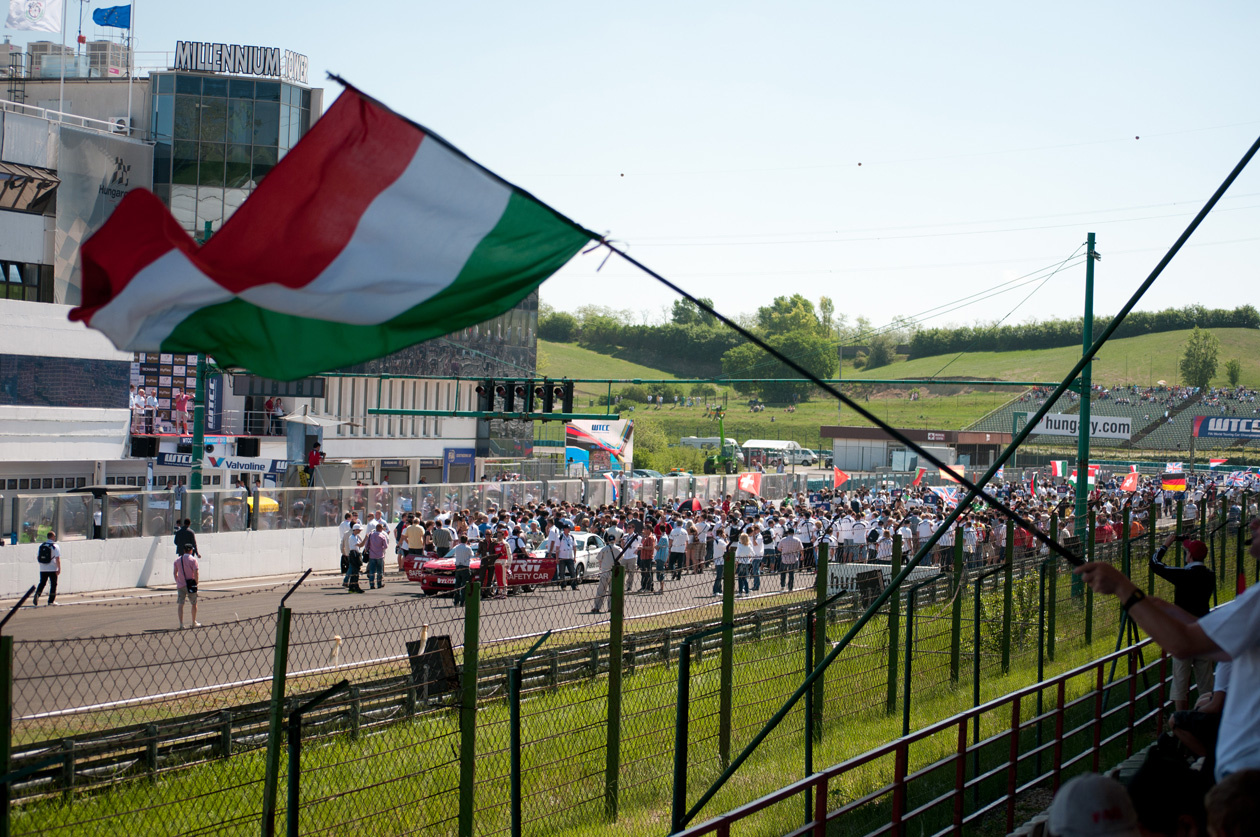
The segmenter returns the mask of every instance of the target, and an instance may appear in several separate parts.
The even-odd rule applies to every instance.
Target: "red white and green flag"
[[[263,377],[288,380],[351,365],[480,323],[511,309],[596,236],[487,170],[443,140],[355,90],[348,88],[212,239],[198,246],[153,194],[139,189],[128,194],[103,227],[82,246],[84,301],[69,316],[105,333],[120,350],[210,354],[221,365],[243,368]]]
[[[1100,466],[1096,465],[1089,465],[1087,471],[1087,477],[1086,479],[1087,485],[1095,485],[1098,470]],[[1071,483],[1075,483],[1078,478],[1078,471],[1074,469],[1071,473],[1070,480]]]
[[[1219,458],[1213,458],[1208,460],[1209,468],[1215,468],[1227,463],[1229,459]]]
[[[1061,478],[1067,476],[1068,460],[1054,460],[1050,462],[1051,468],[1051,476]]]

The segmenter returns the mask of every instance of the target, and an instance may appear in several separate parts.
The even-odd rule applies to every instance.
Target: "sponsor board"
[[[202,461],[204,469],[224,470],[235,473],[254,473],[274,476],[285,472],[288,464],[286,460],[228,457],[205,455]],[[156,463],[161,466],[182,467],[192,467],[193,455],[189,453],[181,453],[159,452]]]
[[[1090,438],[1130,439],[1132,435],[1132,419],[1125,417],[1092,416],[1090,422]],[[1047,414],[1032,432],[1035,434],[1061,436],[1078,436],[1080,416],[1075,414]]]
[[[1255,439],[1260,439],[1260,419],[1245,418],[1196,416],[1193,420],[1192,432],[1194,436],[1202,438]]]

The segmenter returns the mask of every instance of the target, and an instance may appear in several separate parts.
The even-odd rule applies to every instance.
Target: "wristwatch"
[[[1122,609],[1127,612],[1135,605],[1146,598],[1146,594],[1139,588],[1135,588],[1131,595],[1126,600],[1122,605]]]

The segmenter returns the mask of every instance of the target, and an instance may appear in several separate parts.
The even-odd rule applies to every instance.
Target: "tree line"
[[[1080,346],[1084,318],[1068,320],[1049,320],[1010,325],[977,324],[973,326],[921,329],[915,331],[909,341],[909,359],[968,351],[998,352]],[[1131,312],[1112,336],[1122,338],[1190,329],[1239,328],[1260,328],[1260,313],[1251,304],[1232,309],[1208,309],[1198,304],[1154,312]],[[1094,333],[1099,334],[1112,318],[1100,316],[1094,318]]]

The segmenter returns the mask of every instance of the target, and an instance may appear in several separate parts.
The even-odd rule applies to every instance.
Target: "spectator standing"
[[[778,544],[780,571],[780,589],[784,589],[786,581],[786,589],[790,591],[794,590],[794,579],[797,566],[803,551],[803,545],[801,541],[795,534],[793,528],[788,528]]]
[[[312,484],[314,483],[315,469],[324,462],[325,456],[322,450],[320,442],[315,442],[308,456],[307,472]]]
[[[148,394],[145,398],[145,416],[146,434],[152,434],[154,430],[157,414],[159,404],[156,395],[156,391]]]
[[[640,574],[640,593],[652,591],[652,572],[655,552],[657,547],[657,539],[654,531],[649,524],[644,530],[639,550],[637,563]]]
[[[191,529],[191,518],[184,518],[180,524],[179,528],[175,531],[173,536],[176,555],[178,557],[184,554],[184,546],[191,546],[192,550],[194,554],[199,554],[195,536]]]
[[[1176,534],[1170,534],[1163,544],[1150,559],[1152,571],[1174,585],[1174,604],[1196,618],[1206,616],[1211,608],[1211,600],[1215,587],[1215,574],[1202,563],[1207,554],[1207,546],[1199,540],[1188,540],[1183,543],[1183,549],[1188,560],[1184,567],[1169,567],[1161,561],[1167,550],[1176,540]],[[1199,695],[1207,695],[1213,691],[1213,661],[1206,657],[1180,658],[1174,657],[1172,663],[1173,682],[1171,696],[1177,711],[1189,709],[1189,682],[1192,668]]]
[[[282,426],[282,420],[285,408],[280,397],[276,397],[273,403],[270,418],[271,425],[270,430],[270,435],[283,435]]]
[[[173,400],[174,413],[172,417],[176,432],[183,435],[189,434],[188,423],[190,418],[189,413],[189,409],[192,399],[191,395],[181,390],[177,390]]]
[[[177,587],[177,612],[180,630],[184,628],[184,608],[185,600],[189,600],[191,604],[192,627],[201,627],[201,623],[197,622],[198,605],[199,563],[191,544],[185,544],[182,552],[174,563],[174,576]]]
[[[368,556],[367,567],[367,575],[370,589],[375,589],[383,586],[384,559],[388,546],[388,538],[384,522],[377,521],[367,537],[366,542],[366,551]]]
[[[748,533],[740,533],[739,542],[735,549],[736,573],[738,584],[738,595],[746,596],[750,593],[748,579],[752,564],[754,554]]]
[[[364,593],[359,583],[359,575],[362,564],[362,560],[364,540],[364,526],[358,522],[357,516],[352,513],[351,526],[344,533],[342,537],[342,548],[346,556],[346,567],[343,578],[343,587],[347,588],[350,593]]]
[[[418,516],[412,516],[410,524],[402,533],[400,546],[405,546],[405,552],[399,554],[399,569],[402,570],[402,555],[417,556],[423,555],[426,531]]]
[[[61,555],[57,542],[57,533],[49,530],[45,540],[41,544],[37,552],[37,559],[40,577],[32,604],[35,608],[38,604],[39,598],[48,584],[49,588],[48,606],[54,605],[56,596],[58,579],[61,569],[60,561]]]
[[[143,391],[137,392],[137,387],[133,384],[130,388],[129,399],[129,406],[131,421],[130,433],[134,434],[138,434],[142,432],[142,421],[144,405],[144,400]]]
[[[451,548],[449,553],[455,563],[455,573],[453,597],[453,607],[464,607],[467,595],[467,586],[470,580],[470,569],[473,552],[468,543],[467,535],[461,535],[455,545]]]
[[[579,580],[576,575],[576,548],[575,541],[572,535],[572,525],[566,522],[561,527],[561,534],[555,542],[555,552],[557,564],[556,579],[559,583],[559,589],[563,590],[570,582],[574,591],[578,589]]]

